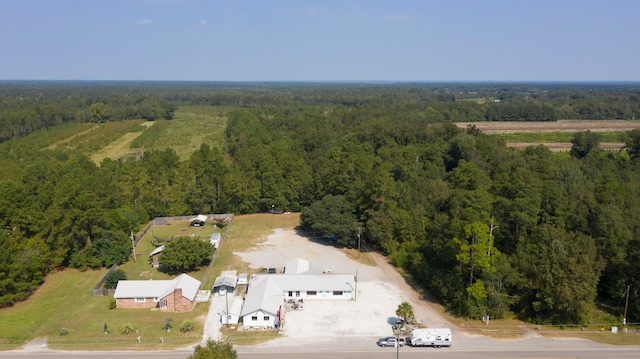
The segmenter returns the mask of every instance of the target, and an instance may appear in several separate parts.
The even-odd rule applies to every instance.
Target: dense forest
[[[379,115],[398,116],[418,115],[428,122],[459,121],[550,121],[562,119],[636,119],[640,111],[640,91],[637,84],[484,84],[480,83],[430,84],[344,84],[268,83],[118,82],[42,82],[0,82],[0,142],[38,130],[70,122],[100,122],[139,118],[150,120],[171,118],[177,104],[195,104],[249,108],[280,106],[292,108],[303,106],[354,108],[369,108]]]
[[[303,228],[320,235],[335,237],[345,246],[355,246],[357,238],[388,255],[414,282],[437,298],[453,313],[479,319],[485,311],[495,318],[514,316],[536,323],[573,324],[592,323],[601,308],[620,319],[629,293],[628,320],[636,323],[640,314],[640,175],[640,130],[627,133],[627,148],[619,153],[598,151],[598,134],[576,133],[571,153],[556,154],[541,146],[520,151],[508,148],[498,137],[485,135],[476,128],[458,129],[454,121],[553,121],[559,119],[636,119],[640,111],[640,84],[390,84],[78,83],[1,83],[0,88],[0,128],[4,161],[13,161],[12,172],[0,174],[0,246],[0,307],[25,299],[51,270],[67,267],[94,268],[125,261],[129,254],[128,234],[153,217],[202,213],[263,213],[273,207],[283,211],[300,211]],[[17,143],[33,133],[68,123],[120,122],[127,119],[172,120],[175,109],[190,105],[223,107],[228,121],[221,149],[203,145],[183,162],[172,148],[145,152],[141,158],[107,159],[97,166],[85,153],[32,149],[39,154],[26,163]]]

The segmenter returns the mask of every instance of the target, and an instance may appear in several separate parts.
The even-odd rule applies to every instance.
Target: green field
[[[177,153],[181,160],[185,160],[203,144],[213,147],[221,148],[224,140],[224,131],[226,124],[226,117],[222,117],[220,110],[212,107],[186,106],[175,111],[175,120],[161,120],[146,123],[148,126],[140,126],[138,131],[123,135],[93,152],[92,158],[97,164],[106,157],[117,159],[137,155],[150,150],[163,150],[170,147]]]
[[[163,150],[168,147],[172,148],[178,155],[181,160],[185,160],[203,144],[207,144],[212,148],[222,149],[224,142],[224,131],[226,127],[227,119],[216,107],[186,106],[178,109],[175,113],[175,119],[169,121],[163,120],[159,121],[131,141],[131,149],[144,150]],[[120,155],[114,154],[116,158]]]

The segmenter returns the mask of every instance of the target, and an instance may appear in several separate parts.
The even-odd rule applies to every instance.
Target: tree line
[[[54,127],[68,122],[93,122],[120,121],[128,119],[143,119],[147,120],[166,119],[172,119],[176,105],[155,94],[126,87],[70,83],[68,84],[54,82],[45,84],[13,83],[0,83],[0,143],[12,138],[25,136],[37,130]]]
[[[372,107],[376,112],[385,111],[389,116],[402,112],[409,116],[419,116],[435,121],[553,121],[561,119],[636,119],[640,113],[640,86],[634,83],[624,84],[490,84],[444,83],[367,85],[363,84],[252,83],[135,82],[0,82],[0,142],[68,122],[99,122],[129,119],[172,119],[177,104],[191,104],[250,108],[254,107],[287,106]]]
[[[437,114],[437,108],[460,102],[466,106],[475,102],[453,99],[439,88],[436,92],[441,98],[425,109],[413,102],[398,100],[417,90],[380,91],[377,86],[339,87],[336,93],[327,88],[300,87],[300,98],[323,92],[339,101],[330,104],[312,103],[292,106],[253,104],[251,91],[264,92],[266,97],[297,93],[299,88],[267,89],[259,86],[250,90],[243,106],[229,107],[225,143],[221,150],[204,145],[183,162],[172,149],[148,151],[139,159],[105,160],[97,166],[85,156],[43,158],[27,165],[23,177],[0,181],[0,244],[5,250],[0,253],[0,305],[9,305],[27,297],[41,282],[48,271],[67,266],[86,268],[105,266],[128,260],[128,234],[153,217],[202,213],[251,213],[268,211],[272,206],[281,211],[301,211],[302,227],[308,231],[336,239],[345,246],[355,246],[358,239],[388,255],[402,269],[454,313],[479,319],[485,311],[495,318],[514,315],[531,322],[564,324],[593,322],[597,305],[605,304],[613,316],[622,316],[622,294],[631,288],[627,318],[638,318],[640,310],[638,267],[640,252],[638,217],[640,198],[640,130],[627,133],[627,150],[618,152],[599,152],[597,134],[576,133],[572,153],[556,154],[541,146],[520,151],[508,148],[498,137],[486,135],[474,127],[460,129]],[[509,99],[488,106],[529,101],[521,89]],[[206,90],[184,86],[170,96],[184,96]],[[603,91],[603,96],[628,96],[632,89],[625,87],[616,91]],[[585,90],[585,100],[603,102],[603,98]],[[553,88],[554,92],[579,93],[583,90]]]

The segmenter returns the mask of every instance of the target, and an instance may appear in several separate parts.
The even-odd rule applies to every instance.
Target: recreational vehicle
[[[421,329],[414,329],[411,334],[407,341],[407,345],[416,346],[449,347],[452,345],[452,334],[450,329],[446,328],[423,328]]]

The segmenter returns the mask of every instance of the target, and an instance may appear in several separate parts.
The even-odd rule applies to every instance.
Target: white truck
[[[429,346],[438,348],[441,347],[448,347],[452,346],[452,331],[448,328],[422,328],[420,329],[414,329],[411,333],[407,340],[407,344],[411,346]]]

